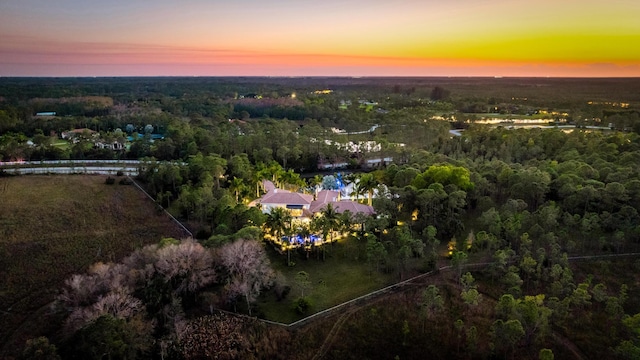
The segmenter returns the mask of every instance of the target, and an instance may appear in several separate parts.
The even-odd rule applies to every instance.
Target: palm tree
[[[281,236],[290,228],[292,217],[288,210],[284,208],[280,207],[275,207],[268,213],[265,225],[270,229],[270,233],[276,237],[281,242]],[[287,240],[287,264],[290,265],[290,246]]]
[[[272,177],[272,181],[278,188],[282,188],[281,183],[282,177],[285,172],[281,165],[275,161],[272,161],[266,169],[268,172]]]
[[[317,233],[318,232],[322,233],[323,258],[324,256],[324,242],[326,241],[327,233],[324,226],[324,220],[321,216],[316,216],[311,219],[310,225],[309,223],[310,229],[310,230]],[[314,246],[318,246],[318,244],[314,242]]]
[[[265,223],[270,230],[270,233],[280,239],[280,237],[290,225],[292,218],[290,213],[285,208],[281,207],[273,207],[267,215],[266,221]]]
[[[339,225],[341,229],[341,232],[350,232],[352,226],[354,222],[354,214],[347,210],[341,214],[338,214]]]
[[[312,178],[309,178],[308,180],[309,186],[314,190],[314,194],[318,184],[319,186],[322,182],[322,176],[318,175],[316,175]]]
[[[282,186],[286,186],[287,189],[293,191],[297,191],[300,187],[305,185],[305,181],[301,179],[299,174],[298,174],[291,169],[284,172],[282,172],[280,176],[281,183]]]
[[[305,225],[304,225],[300,228],[298,230],[299,235],[303,238],[305,243],[304,246],[306,254],[307,259],[308,259],[310,246],[308,246],[308,242],[311,234],[311,231],[308,224],[307,224]]]
[[[339,216],[340,216],[335,209],[331,203],[330,203],[321,211],[321,215],[323,220],[323,224],[329,232],[330,236],[330,240],[333,244],[333,235],[335,231],[339,226],[340,221]]]
[[[330,202],[321,212],[321,222],[323,229],[323,234],[329,233],[330,241],[333,247],[334,238],[334,234],[336,230],[340,227],[340,215],[335,209]],[[325,245],[323,241],[323,261],[325,258]]]
[[[333,244],[333,238],[335,230],[339,228],[340,222],[339,214],[336,211],[332,204],[328,204],[320,213],[318,217],[313,218],[311,226],[315,231],[320,231],[323,236],[322,246],[323,254],[323,260],[325,260],[325,245],[328,237],[330,242]]]
[[[264,167],[260,168],[260,165],[264,165],[260,164],[256,167],[258,167],[257,171],[254,172],[252,177],[252,181],[255,181],[256,187],[256,198],[260,197],[260,189],[263,180],[267,179],[270,174],[267,168]]]
[[[366,227],[365,225],[367,221],[369,218],[369,216],[359,212],[359,213],[354,214],[350,214],[352,215],[350,219],[351,225],[358,225],[358,229],[360,233],[364,233],[366,231]]]
[[[352,196],[355,196],[355,201],[358,202],[359,198],[359,196],[362,192],[362,188],[361,190],[359,181],[356,179],[353,183],[353,191],[348,195]]]
[[[374,191],[377,185],[377,183],[372,173],[366,173],[361,176],[358,182],[358,187],[361,192],[368,192],[368,205],[371,206],[372,204],[372,199]]]
[[[229,187],[233,192],[235,196],[236,203],[240,202],[239,201],[240,194],[246,189],[246,185],[244,184],[244,180],[241,178],[234,177],[231,181],[229,185]]]

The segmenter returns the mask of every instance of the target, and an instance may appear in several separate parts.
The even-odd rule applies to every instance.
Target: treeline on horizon
[[[0,78],[0,154],[5,161],[14,158],[35,160],[75,158],[80,159],[138,158],[149,155],[161,159],[186,158],[197,153],[216,153],[226,158],[243,151],[252,157],[257,150],[271,148],[271,158],[292,168],[313,170],[318,160],[329,162],[333,159],[348,158],[349,154],[323,154],[318,150],[308,155],[302,147],[311,138],[334,139],[329,129],[334,127],[350,131],[364,131],[376,124],[386,125],[367,137],[351,137],[359,141],[385,138],[388,142],[401,142],[427,149],[434,140],[442,141],[448,136],[444,130],[450,126],[464,127],[483,116],[529,116],[543,111],[559,122],[576,125],[611,125],[620,130],[640,132],[640,79],[446,78],[239,78],[162,77],[158,78]],[[114,136],[120,141],[133,132],[144,133],[146,125],[153,125],[153,132],[167,137],[166,141],[153,145],[141,141],[124,154],[94,149],[87,143],[66,149],[51,146],[48,137],[76,128],[86,128],[102,133],[112,140],[117,129],[122,129]],[[286,147],[291,156],[278,156],[277,152],[285,137],[289,143]],[[295,144],[290,132],[307,135],[303,145]],[[37,148],[25,146],[27,140],[37,135]],[[372,102],[370,109],[357,106],[361,101]],[[428,120],[435,116],[448,119],[449,123]],[[56,116],[34,116],[40,112],[55,112]],[[271,133],[269,144],[257,138]],[[327,94],[316,94],[317,90],[332,90]],[[414,133],[427,138],[422,143]],[[229,119],[242,120],[230,124]]]

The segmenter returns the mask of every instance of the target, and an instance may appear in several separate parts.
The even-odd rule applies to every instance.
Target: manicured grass
[[[377,272],[367,263],[363,244],[354,239],[347,239],[327,246],[325,262],[322,258],[322,254],[311,253],[308,260],[304,254],[292,254],[293,266],[286,266],[286,254],[280,255],[267,244],[268,252],[275,270],[281,272],[286,278],[292,290],[285,299],[278,301],[272,292],[265,295],[258,302],[260,315],[269,320],[286,323],[290,323],[303,317],[368,293],[397,281],[396,273],[386,274]],[[304,290],[304,295],[310,299],[313,306],[307,314],[299,315],[292,308],[293,301],[301,296],[302,290],[296,283],[295,276],[300,270],[309,273],[310,287]]]
[[[57,139],[53,141],[52,145],[58,147],[63,148],[61,149],[66,149],[70,148],[70,144],[69,141],[61,139]]]
[[[182,237],[179,229],[168,218],[157,211],[153,203],[133,186],[117,185],[105,185],[105,176],[66,176],[24,176],[0,178],[0,294],[0,357],[11,347],[20,346],[26,338],[42,335],[59,325],[42,315],[58,293],[65,280],[72,274],[86,271],[89,266],[96,262],[118,261],[135,249],[158,241],[163,237]]]

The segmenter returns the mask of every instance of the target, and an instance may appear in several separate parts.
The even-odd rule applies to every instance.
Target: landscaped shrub
[[[110,185],[116,184],[115,183],[115,178],[113,178],[109,176],[105,181],[105,184]]]
[[[312,305],[311,301],[306,297],[300,297],[294,301],[293,306],[294,311],[300,315],[304,315],[305,314],[311,309]]]
[[[275,278],[273,289],[274,292],[278,301],[285,299],[291,290],[291,286],[287,282],[286,278],[281,272],[277,272]]]
[[[218,234],[213,234],[206,240],[201,241],[202,245],[206,247],[211,248],[219,247],[231,241],[232,240],[230,236]]]
[[[290,292],[291,290],[291,286],[287,285],[281,286],[276,285],[274,289],[276,296],[278,301],[284,300]]]
[[[128,178],[122,178],[119,182],[120,185],[131,185],[133,184],[132,180],[131,180]]]

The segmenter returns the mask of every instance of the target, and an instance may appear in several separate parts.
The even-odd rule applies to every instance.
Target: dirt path
[[[315,360],[321,360],[326,355],[333,345],[337,338],[337,336],[345,324],[352,315],[361,310],[374,304],[412,288],[412,286],[407,286],[398,292],[385,293],[369,299],[369,300],[350,307],[341,315],[339,317],[330,331],[327,335],[322,345],[316,354],[312,359]],[[426,277],[419,277],[415,280],[421,280],[423,281],[412,283],[408,283],[408,285],[412,285],[427,286]],[[442,284],[447,281],[441,278],[442,277],[430,278],[432,281],[428,284]]]
[[[573,342],[566,338],[556,332],[552,332],[551,336],[557,343],[562,345],[570,351],[575,357],[575,359],[580,360],[585,360],[586,358],[582,353],[580,350]]]
[[[330,331],[322,345],[316,354],[312,359],[314,360],[318,360],[322,359],[333,345],[336,339],[337,335],[340,331],[342,327],[346,322],[352,314],[359,310],[358,307],[349,310],[340,316]]]
[[[327,335],[321,347],[312,359],[315,360],[321,360],[329,351],[335,342],[341,329],[347,322],[351,316],[362,309],[405,291],[416,286],[427,286],[431,284],[441,285],[445,283],[455,286],[457,285],[437,275],[441,272],[452,269],[449,267],[442,267],[438,273],[434,273],[428,276],[419,276],[412,279],[406,284],[414,286],[407,286],[393,292],[386,293],[363,300],[357,304],[352,305],[348,308],[340,315]],[[558,344],[564,347],[574,355],[576,360],[583,360],[587,359],[581,351],[572,341],[556,332],[551,330],[551,338]],[[481,293],[485,299],[497,304],[497,300],[485,293]],[[481,265],[484,266],[487,264],[469,264],[469,267]],[[574,260],[584,260],[583,256]]]

